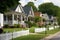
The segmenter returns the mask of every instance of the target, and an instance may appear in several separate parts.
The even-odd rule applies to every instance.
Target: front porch
[[[4,15],[4,25],[9,24],[7,25],[13,26],[15,24],[21,24],[22,20],[24,22],[26,20],[26,16],[22,13],[14,12],[9,12],[5,14]]]

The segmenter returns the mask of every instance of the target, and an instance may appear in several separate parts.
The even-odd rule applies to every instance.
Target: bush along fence
[[[18,37],[22,36],[27,35],[29,34],[29,30],[22,30],[24,31],[20,31],[11,33],[0,34],[0,40],[8,40]]]

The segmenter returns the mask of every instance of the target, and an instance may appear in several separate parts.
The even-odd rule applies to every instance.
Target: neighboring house
[[[41,16],[44,22],[44,25],[49,25],[47,24],[52,25],[58,25],[57,18],[53,16],[51,16],[46,13],[44,14],[41,15]]]
[[[33,7],[28,6],[24,6],[23,8],[25,15],[26,13],[27,19],[28,21],[32,21],[33,20],[28,18],[30,17],[33,18],[34,16],[34,12],[32,8]]]
[[[8,24],[9,25],[11,26],[15,24],[21,23],[22,24],[21,22],[24,22],[26,19],[25,20],[26,16],[25,14],[24,14],[22,6],[19,4],[19,5],[14,7],[14,8],[9,9],[9,11],[4,13],[4,25]]]
[[[49,24],[49,18],[48,14],[44,13],[45,14],[41,14],[41,17],[43,20],[44,25]]]
[[[36,16],[40,17],[42,13],[40,12],[34,12],[34,16]]]
[[[44,24],[43,20],[41,16],[42,16],[42,13],[40,12],[34,12],[34,17],[40,17],[42,19],[38,22],[37,22],[39,26],[42,26]]]
[[[50,16],[49,17],[49,18],[51,25],[58,25],[57,18],[58,17]]]
[[[49,25],[47,24],[52,25],[58,25],[57,18],[53,16],[51,16],[46,13],[42,14],[44,13],[38,12],[34,12],[34,16],[37,16],[42,18],[40,22],[38,22],[40,26],[41,25]]]

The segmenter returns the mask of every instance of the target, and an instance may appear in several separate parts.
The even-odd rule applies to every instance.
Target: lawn
[[[32,34],[25,36],[19,37],[12,40],[40,40],[40,39],[45,37],[51,34],[53,34],[59,31],[60,29],[59,28],[52,30],[48,31],[47,30],[45,35],[45,32],[38,33],[36,34]]]
[[[12,40],[38,40],[42,38],[43,37],[45,37],[45,35],[35,34],[34,35],[30,35],[19,37]]]
[[[24,30],[27,30],[29,28],[3,28],[4,32],[12,32]]]

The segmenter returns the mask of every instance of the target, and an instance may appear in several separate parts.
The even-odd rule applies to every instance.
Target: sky
[[[34,2],[35,6],[38,7],[38,5],[43,4],[41,3],[51,2],[55,5],[59,6],[60,8],[60,0],[36,0],[38,1],[30,0],[20,0],[19,2],[23,5],[21,6],[25,6],[28,2],[32,1],[30,2]]]

